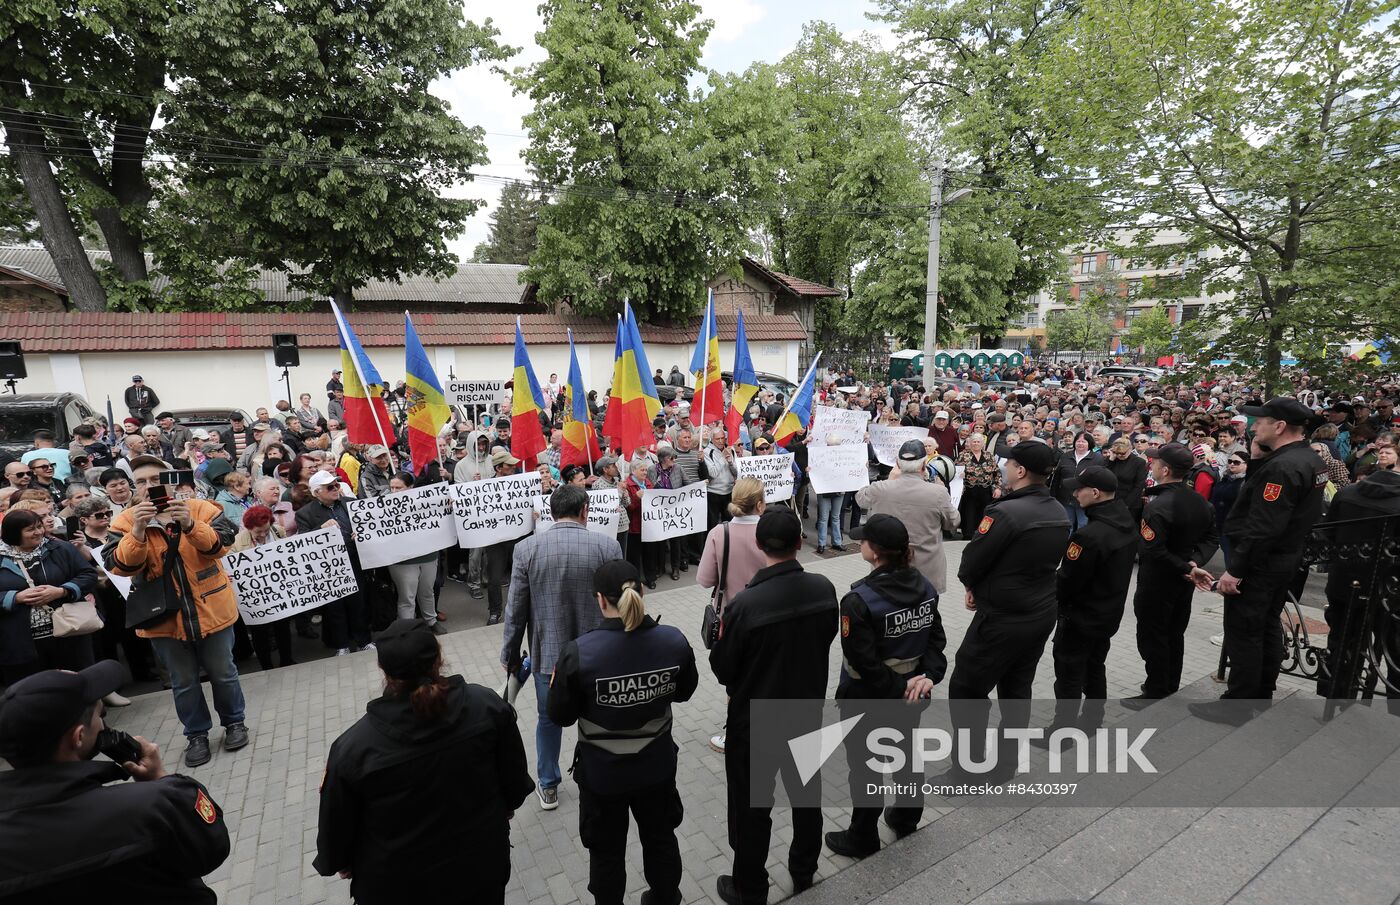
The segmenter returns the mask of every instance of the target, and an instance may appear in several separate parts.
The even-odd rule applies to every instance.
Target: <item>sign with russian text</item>
[[[868,485],[869,481],[867,445],[863,442],[855,444],[835,446],[813,446],[809,448],[809,472],[813,491],[822,494],[854,491]]]
[[[764,499],[767,504],[791,499],[794,491],[793,453],[742,457],[736,460],[738,478],[751,477],[758,479],[764,485]]]
[[[880,463],[892,467],[896,465],[899,448],[909,440],[922,440],[928,437],[928,429],[914,426],[900,427],[876,424],[869,428],[869,443],[874,449],[877,458]]]
[[[362,567],[375,568],[393,564],[454,545],[457,538],[453,520],[453,500],[449,484],[437,483],[377,497],[347,501],[353,536]]]
[[[541,494],[541,478],[538,472],[532,472],[451,485],[454,503],[453,519],[459,547],[469,549],[478,548],[521,537],[531,532],[534,524],[534,502]]]
[[[869,412],[859,409],[847,409],[819,405],[813,407],[813,420],[809,435],[812,439],[811,446],[826,446],[828,436],[834,434],[840,437],[842,444],[864,443],[867,429],[871,416]]]
[[[589,498],[587,528],[605,536],[616,539],[620,524],[621,499],[617,487],[588,491]],[[548,496],[541,496],[534,502],[535,520],[534,532],[538,534],[550,528],[555,522],[550,509]]]
[[[253,626],[278,621],[354,594],[359,590],[351,565],[347,547],[338,525],[312,532],[299,534],[226,555],[223,561],[234,587],[239,609],[246,624]]]
[[[700,481],[677,490],[659,489],[642,490],[640,512],[642,519],[641,538],[643,542],[659,541],[707,530],[707,481]]]

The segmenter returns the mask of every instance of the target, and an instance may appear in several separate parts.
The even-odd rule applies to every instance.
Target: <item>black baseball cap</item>
[[[610,600],[616,600],[621,597],[626,585],[631,583],[636,585],[640,594],[641,577],[636,568],[628,560],[619,559],[606,562],[595,570],[593,580],[594,591]]]
[[[87,707],[120,688],[124,670],[116,660],[101,661],[81,671],[47,670],[25,678],[13,684],[0,695],[0,756],[9,759],[42,750],[45,745],[56,744],[59,738],[76,724]]]
[[[389,678],[408,679],[422,675],[435,663],[441,652],[438,642],[429,625],[414,619],[398,619],[374,638],[379,667]]]
[[[1314,419],[1315,413],[1311,409],[1293,397],[1279,396],[1271,399],[1261,405],[1245,405],[1240,407],[1241,413],[1253,417],[1266,417],[1294,425],[1305,425]]]
[[[898,454],[898,459],[905,461],[916,461],[926,458],[927,454],[922,441],[911,439],[903,443],[899,449]]]
[[[1179,471],[1188,471],[1195,465],[1195,456],[1188,447],[1181,443],[1171,442],[1158,447],[1147,450],[1146,455],[1150,458],[1160,459],[1174,470]]]
[[[777,507],[767,510],[761,515],[755,531],[755,538],[759,547],[766,552],[774,554],[785,554],[793,552],[798,548],[802,535],[802,525],[795,513],[786,507]]]
[[[1116,493],[1118,488],[1118,481],[1115,474],[1110,470],[1101,466],[1090,466],[1083,469],[1078,476],[1066,480],[1064,485],[1067,490],[1074,490],[1082,488],[1092,488],[1108,493]]]
[[[902,550],[909,546],[909,537],[907,529],[901,520],[892,515],[881,513],[870,515],[862,524],[848,531],[850,537],[856,540],[868,540],[875,545],[888,550]]]
[[[1049,476],[1055,469],[1059,457],[1056,451],[1047,444],[1039,441],[1032,440],[1019,443],[1007,449],[1003,455],[1006,459],[1017,462],[1030,472],[1042,476]]]

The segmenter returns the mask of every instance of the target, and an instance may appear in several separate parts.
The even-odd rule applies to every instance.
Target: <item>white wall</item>
[[[19,392],[72,392],[81,394],[100,412],[110,394],[117,418],[126,417],[122,397],[132,375],[139,373],[168,408],[221,407],[255,410],[285,396],[280,369],[274,366],[270,350],[207,350],[203,351],[58,354],[25,354],[29,377],[19,383]],[[428,347],[428,354],[443,381],[448,380],[448,364],[459,379],[510,377],[513,370],[513,343],[496,346]],[[310,392],[316,405],[323,407],[326,383],[333,369],[340,366],[339,349],[300,349],[300,366],[290,370],[293,399],[302,392]],[[798,351],[797,342],[750,342],[750,351],[756,370],[778,374],[796,382],[802,375],[794,372]],[[581,371],[588,388],[604,392],[612,381],[613,343],[578,346]],[[543,385],[551,372],[567,379],[569,347],[565,344],[532,344],[528,350],[539,381]],[[677,344],[650,343],[645,346],[650,365],[668,374],[673,363],[687,369],[694,343]],[[392,384],[404,376],[404,354],[401,348],[380,347],[367,352],[383,378]],[[733,365],[733,343],[721,343],[721,368],[727,370]]]

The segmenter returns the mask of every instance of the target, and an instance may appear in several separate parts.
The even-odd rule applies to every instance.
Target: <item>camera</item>
[[[132,736],[125,732],[105,726],[99,733],[97,739],[97,747],[100,752],[119,764],[129,762],[140,762],[142,750],[140,743]]]

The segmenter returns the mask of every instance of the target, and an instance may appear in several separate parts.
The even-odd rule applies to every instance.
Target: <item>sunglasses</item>
[[[53,470],[55,466],[51,464],[47,464],[43,465],[37,465],[31,466],[32,469],[47,470]]]
[[[27,471],[19,471],[15,472],[10,476],[18,478],[21,477],[26,477],[31,476],[32,472],[25,470]]]
[[[1246,464],[1244,460],[1232,458],[1228,460],[1229,464],[1240,465],[1244,465]]]
[[[112,515],[110,510],[105,510],[92,513],[89,517],[96,519],[110,519]]]

